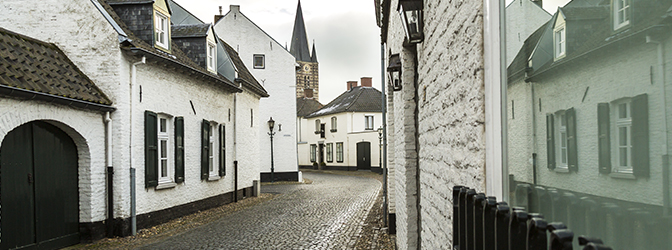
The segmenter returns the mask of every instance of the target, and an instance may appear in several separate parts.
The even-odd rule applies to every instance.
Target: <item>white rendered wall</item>
[[[245,89],[244,93],[238,93],[237,96],[236,106],[237,106],[235,115],[237,120],[242,121],[237,124],[236,130],[235,151],[236,155],[234,160],[238,161],[239,178],[238,189],[252,186],[254,180],[260,180],[259,169],[259,137],[262,137],[266,134],[260,134],[258,129],[249,126],[249,121],[245,122],[249,118],[250,109],[254,110],[254,114],[259,112],[259,100],[260,96]]]
[[[276,133],[273,139],[274,161],[274,172],[298,172],[296,124],[295,68],[295,58],[286,50],[238,10],[234,9],[221,18],[215,25],[216,33],[225,41],[238,51],[239,55],[250,71],[269,93],[270,97],[261,99],[258,112],[254,114],[254,126],[259,132],[259,166],[261,173],[267,173],[271,171],[271,160],[269,131],[267,121],[272,117],[276,125],[274,131]],[[265,54],[265,69],[254,69],[252,61],[254,54]],[[246,123],[242,118],[241,126]],[[278,130],[281,125],[282,131]]]

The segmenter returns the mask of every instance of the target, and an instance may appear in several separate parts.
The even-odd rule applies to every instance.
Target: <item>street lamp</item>
[[[394,54],[389,56],[389,64],[387,68],[388,75],[388,79],[390,80],[392,87],[394,91],[398,91],[402,89],[401,74],[401,70],[402,66],[400,56],[399,54]]]
[[[422,42],[424,38],[423,29],[423,0],[400,0],[398,7],[405,33],[408,44],[414,44]]]
[[[382,144],[383,134],[383,130],[382,126],[377,129],[377,130],[379,137],[379,164],[382,171]]]
[[[270,136],[271,154],[271,183],[275,182],[274,181],[274,172],[273,147],[273,135],[275,135],[275,132],[273,132],[275,122],[271,117],[268,122],[269,130],[270,132],[267,134]]]

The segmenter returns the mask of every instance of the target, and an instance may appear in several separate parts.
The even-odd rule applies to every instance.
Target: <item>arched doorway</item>
[[[8,249],[26,247],[41,249],[53,249],[79,243],[79,208],[78,185],[78,158],[77,149],[74,142],[65,132],[51,124],[41,121],[35,121],[20,126],[9,132],[4,138],[0,147],[0,249]]]
[[[358,142],[357,145],[357,169],[360,170],[370,170],[371,168],[371,163],[370,142]]]

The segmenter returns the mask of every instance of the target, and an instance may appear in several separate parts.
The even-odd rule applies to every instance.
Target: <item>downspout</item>
[[[537,166],[538,166],[537,162],[537,158],[538,154],[537,153],[538,149],[537,136],[537,126],[535,104],[535,92],[534,83],[530,81],[531,95],[531,109],[532,115],[533,149],[532,157],[533,177],[533,184],[536,185],[538,181],[537,176]]]
[[[664,216],[668,216],[670,212],[670,191],[669,187],[670,183],[670,176],[668,146],[668,120],[666,116],[667,112],[666,89],[666,84],[664,70],[664,46],[662,42],[655,40],[650,36],[646,35],[646,42],[656,44],[657,46],[658,79],[660,79],[662,96],[663,110],[664,126],[665,136],[663,136],[663,153],[662,157],[663,177],[663,200]]]
[[[236,92],[235,94],[234,92],[233,109],[233,141],[234,171],[234,202],[238,202],[238,172],[237,149],[237,100],[238,92]],[[236,77],[235,81],[238,82],[238,87],[242,89],[242,84],[240,79]]]
[[[114,229],[113,224],[114,215],[113,182],[113,178],[114,170],[112,164],[112,120],[110,116],[110,112],[106,112],[105,115],[106,137],[106,157],[107,179],[107,210],[106,232],[108,238],[112,238]]]
[[[383,139],[383,143],[382,148],[383,152],[381,165],[383,173],[383,213],[384,213],[383,217],[384,225],[389,228],[388,220],[389,212],[388,196],[387,159],[386,154],[387,156],[386,125],[387,125],[386,118],[386,109],[385,74],[385,44],[381,42],[381,99],[382,113]]]
[[[131,64],[131,79],[129,89],[129,132],[129,160],[130,182],[130,208],[131,216],[130,220],[131,228],[131,235],[137,235],[136,207],[136,174],[134,166],[133,147],[133,123],[133,99],[134,85],[136,85],[137,77],[137,65],[146,63],[146,58],[147,57],[143,56],[140,61],[135,62]]]

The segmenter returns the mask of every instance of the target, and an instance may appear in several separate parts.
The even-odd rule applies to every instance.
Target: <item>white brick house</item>
[[[326,163],[326,169],[347,170],[353,170],[364,169],[376,172],[381,172],[379,140],[378,130],[382,125],[381,102],[381,92],[371,87],[371,78],[362,78],[362,86],[357,86],[355,80],[353,85],[348,85],[348,90],[337,97],[329,103],[300,119],[300,133],[302,140],[298,145],[299,155],[299,166],[313,169],[313,164]]]
[[[99,113],[76,110],[40,102],[23,101],[1,98],[3,111],[1,139],[19,125],[38,120],[49,120],[72,138],[79,150],[79,214],[78,223],[82,240],[98,239],[104,235],[129,235],[136,229],[152,226],[180,216],[230,202],[234,199],[235,190],[239,195],[252,193],[253,180],[259,180],[257,165],[247,162],[234,176],[234,160],[254,158],[258,153],[255,146],[235,142],[242,139],[234,137],[234,127],[238,133],[256,134],[235,123],[248,124],[234,108],[237,102],[241,106],[254,108],[266,91],[253,85],[250,79],[242,76],[244,70],[237,64],[236,72],[241,71],[239,79],[228,80],[223,74],[218,74],[215,65],[217,56],[210,46],[220,44],[212,35],[204,36],[199,49],[186,53],[171,37],[170,17],[173,12],[165,0],[147,1],[42,1],[38,4],[27,4],[23,1],[3,1],[0,5],[0,27],[44,41],[53,43],[107,96],[116,110],[110,113],[106,137],[105,118]],[[105,186],[105,165],[114,172],[111,190]],[[2,228],[4,237],[10,228]],[[231,59],[238,55],[226,54]],[[237,190],[233,186],[237,178]]]
[[[215,30],[221,39],[232,46],[240,56],[241,60],[247,65],[251,73],[263,86],[268,92],[270,97],[261,99],[258,112],[249,111],[252,119],[245,121],[251,126],[257,129],[259,149],[259,163],[262,181],[271,181],[271,149],[268,122],[271,117],[275,122],[273,145],[274,180],[289,180],[298,181],[299,175],[297,156],[295,73],[296,69],[296,63],[294,57],[280,44],[271,37],[240,11],[240,5],[231,5],[228,13],[216,16]]]

